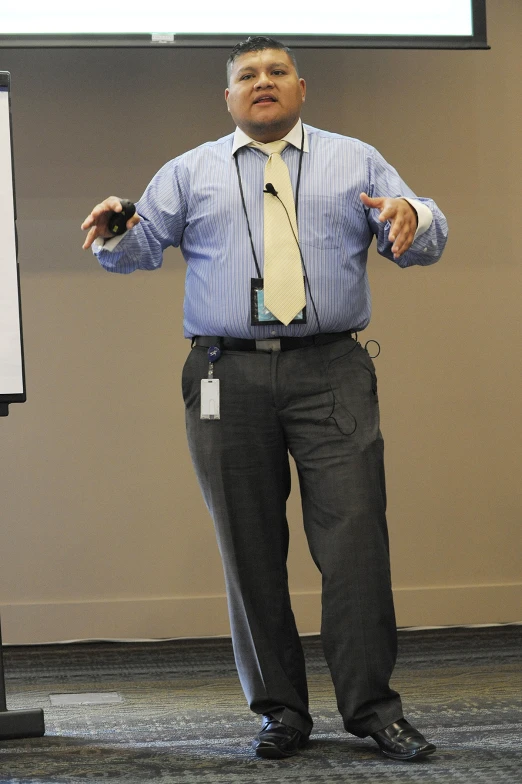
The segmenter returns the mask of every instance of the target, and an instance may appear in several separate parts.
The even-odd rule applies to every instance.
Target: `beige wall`
[[[6,643],[20,643],[77,638],[187,636],[228,634],[221,568],[210,522],[194,478],[185,441],[179,374],[188,348],[180,330],[184,263],[178,251],[169,250],[161,272],[109,276],[81,247],[80,222],[94,203],[111,192],[136,199],[160,164],[191,147],[233,130],[222,98],[224,50],[40,50],[0,51],[0,70],[11,70],[28,401],[0,422],[2,450],[0,481],[3,525],[0,540],[0,598]],[[489,2],[490,52],[386,51],[302,51],[299,59],[309,90],[304,116],[306,122],[373,142],[419,194],[434,196],[448,216],[452,231],[444,259],[433,268],[402,271],[371,252],[374,318],[362,339],[377,338],[383,349],[377,363],[387,457],[390,532],[399,625],[423,625],[522,621],[522,568],[520,556],[520,254],[514,240],[520,225],[522,66],[522,4],[517,0]],[[293,538],[290,571],[297,616],[303,633],[319,628],[319,580],[306,550],[296,494],[289,505]]]

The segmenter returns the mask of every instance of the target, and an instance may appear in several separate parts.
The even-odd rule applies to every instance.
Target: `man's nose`
[[[268,87],[273,86],[273,82],[270,77],[267,73],[261,73],[258,78],[255,85],[255,89],[265,89]]]

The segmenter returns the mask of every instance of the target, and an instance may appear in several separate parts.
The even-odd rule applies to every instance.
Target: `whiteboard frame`
[[[16,219],[16,206],[15,187],[13,141],[11,105],[11,73],[4,71],[0,71],[0,88],[7,91],[8,107],[9,135],[11,170],[14,229],[14,246],[11,250],[12,254],[12,261],[15,266],[16,277],[18,319],[17,350],[19,350],[19,357],[22,391],[0,391],[0,416],[5,416],[8,412],[8,405],[11,403],[26,402],[26,384],[22,321],[20,278],[18,258]],[[0,377],[2,371],[0,366]]]

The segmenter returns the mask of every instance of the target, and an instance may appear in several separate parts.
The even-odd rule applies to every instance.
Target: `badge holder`
[[[264,304],[264,282],[262,278],[251,278],[251,326],[255,326],[277,324],[281,326],[282,322],[276,318]],[[306,305],[293,319],[289,324],[306,324]]]
[[[201,379],[201,410],[200,419],[211,420],[220,419],[220,380],[213,377],[214,369],[214,363],[218,361],[221,356],[221,349],[217,346],[210,346],[207,353],[209,362],[207,378]]]

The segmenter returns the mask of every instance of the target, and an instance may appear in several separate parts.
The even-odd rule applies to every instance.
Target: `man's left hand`
[[[366,207],[380,209],[379,220],[383,222],[390,221],[389,241],[393,242],[392,251],[395,260],[401,257],[409,248],[413,242],[417,228],[418,220],[416,210],[403,198],[382,197],[372,198],[365,193],[360,193],[360,199]]]

